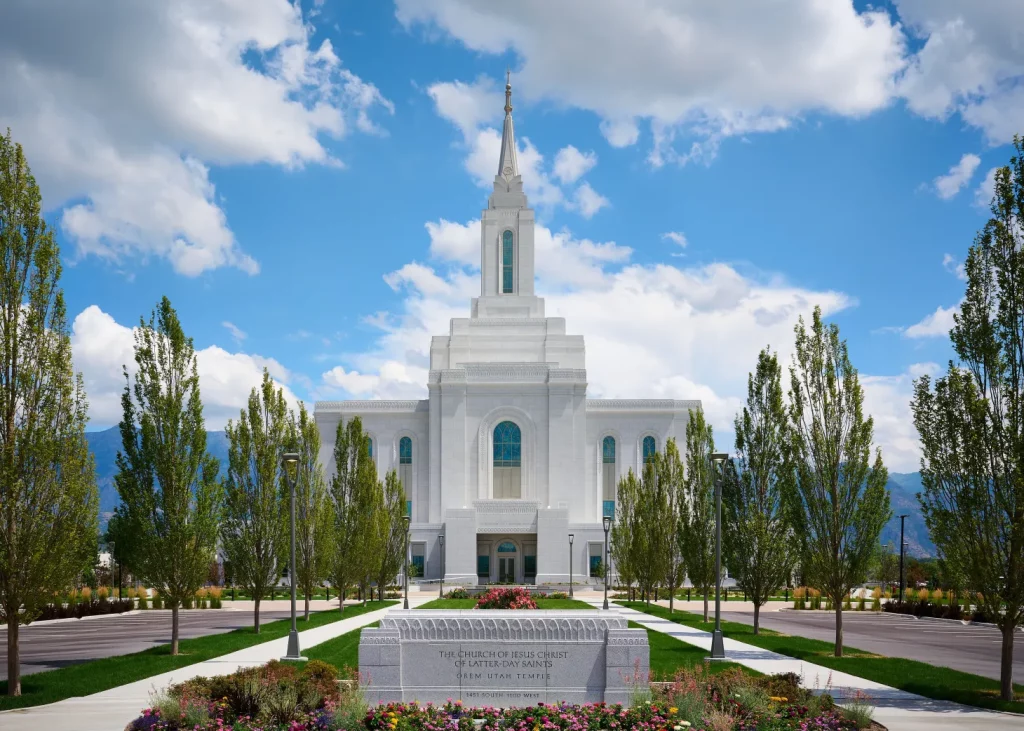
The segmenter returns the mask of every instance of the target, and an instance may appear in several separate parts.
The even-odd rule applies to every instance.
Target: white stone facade
[[[359,415],[372,442],[372,454],[380,474],[397,469],[411,505],[411,552],[427,580],[441,577],[440,535],[444,534],[444,580],[461,584],[513,581],[517,583],[566,583],[570,576],[570,533],[574,582],[588,581],[592,559],[602,555],[604,539],[602,516],[614,503],[614,481],[642,465],[645,440],[658,451],[673,436],[683,452],[689,409],[700,409],[700,401],[588,399],[583,336],[566,334],[565,318],[545,317],[544,300],[534,295],[534,216],[526,200],[516,162],[510,92],[507,84],[502,154],[489,203],[481,218],[481,293],[471,301],[470,318],[452,318],[449,333],[431,340],[427,400],[316,402],[315,416],[322,438],[321,460],[328,475],[334,472],[333,447],[338,422]],[[605,443],[609,437],[614,443],[614,458],[606,460]]]

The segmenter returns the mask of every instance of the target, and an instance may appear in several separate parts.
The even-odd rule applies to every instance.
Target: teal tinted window
[[[498,424],[494,431],[493,452],[493,467],[521,467],[521,432],[519,427],[512,422],[506,421]]]
[[[503,232],[502,243],[502,293],[513,293],[513,288],[514,247],[513,234],[511,231],[507,230]]]
[[[412,501],[407,501],[406,504],[406,515],[410,517],[411,519],[412,513]]]
[[[532,577],[536,576],[536,556],[524,556],[524,572],[525,576]]]
[[[368,438],[367,441],[368,454],[372,459],[373,455],[373,440]]]
[[[513,543],[509,542],[503,542],[498,546],[497,551],[499,553],[513,553],[517,551],[516,547]]]
[[[425,557],[421,555],[414,555],[411,562],[413,567],[412,575],[422,577],[424,574],[424,561]]]
[[[615,439],[611,436],[606,436],[603,440],[602,448],[603,456],[603,463],[608,464],[614,464],[616,459],[615,450]]]
[[[600,575],[601,561],[601,557],[592,555],[590,558],[589,574],[592,578]]]
[[[615,514],[615,500],[603,500],[603,517],[608,517],[614,520]]]
[[[643,461],[645,464],[653,458],[656,452],[656,444],[653,436],[645,436],[642,445]]]
[[[484,555],[478,556],[477,563],[477,570],[478,576],[489,576],[489,556]]]
[[[400,464],[412,464],[412,443],[410,437],[402,437],[399,444],[399,460]]]

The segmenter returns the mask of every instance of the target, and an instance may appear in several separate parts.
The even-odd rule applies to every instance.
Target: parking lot
[[[844,645],[867,652],[894,657],[902,657],[996,679],[1000,673],[1001,634],[996,627],[921,619],[900,615],[851,612],[843,612]],[[835,642],[835,615],[831,613],[806,611],[761,612],[760,626],[790,635]],[[753,611],[722,611],[723,620],[753,625]],[[1024,677],[1024,652],[1015,652],[1014,678]],[[1020,636],[1015,644],[1020,645]]]

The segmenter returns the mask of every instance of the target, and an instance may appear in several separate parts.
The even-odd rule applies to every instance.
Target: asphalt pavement
[[[107,615],[77,620],[42,622],[21,626],[19,634],[22,675],[34,673],[101,658],[138,652],[157,645],[168,644],[171,639],[171,612],[167,610],[149,610],[126,615]],[[180,638],[187,639],[222,633],[253,624],[252,611],[226,610],[180,610]],[[0,628],[0,679],[7,679],[7,627]],[[290,617],[289,611],[261,610],[261,623]]]
[[[893,657],[902,657],[995,679],[1000,677],[1001,634],[996,627],[978,625],[964,625],[958,622],[937,621],[883,613],[847,611],[843,613],[844,646],[853,647],[863,651]],[[761,612],[760,626],[790,635],[833,642],[835,638],[835,613],[804,611]],[[753,625],[753,612],[722,611],[723,620]],[[1015,652],[1013,678],[1024,678],[1024,652]],[[1021,638],[1017,637],[1015,644],[1019,647]]]

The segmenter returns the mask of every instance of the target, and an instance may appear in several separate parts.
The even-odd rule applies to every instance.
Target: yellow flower
[[[674,707],[670,707],[669,710],[669,714],[674,714],[678,712],[678,708]]]

